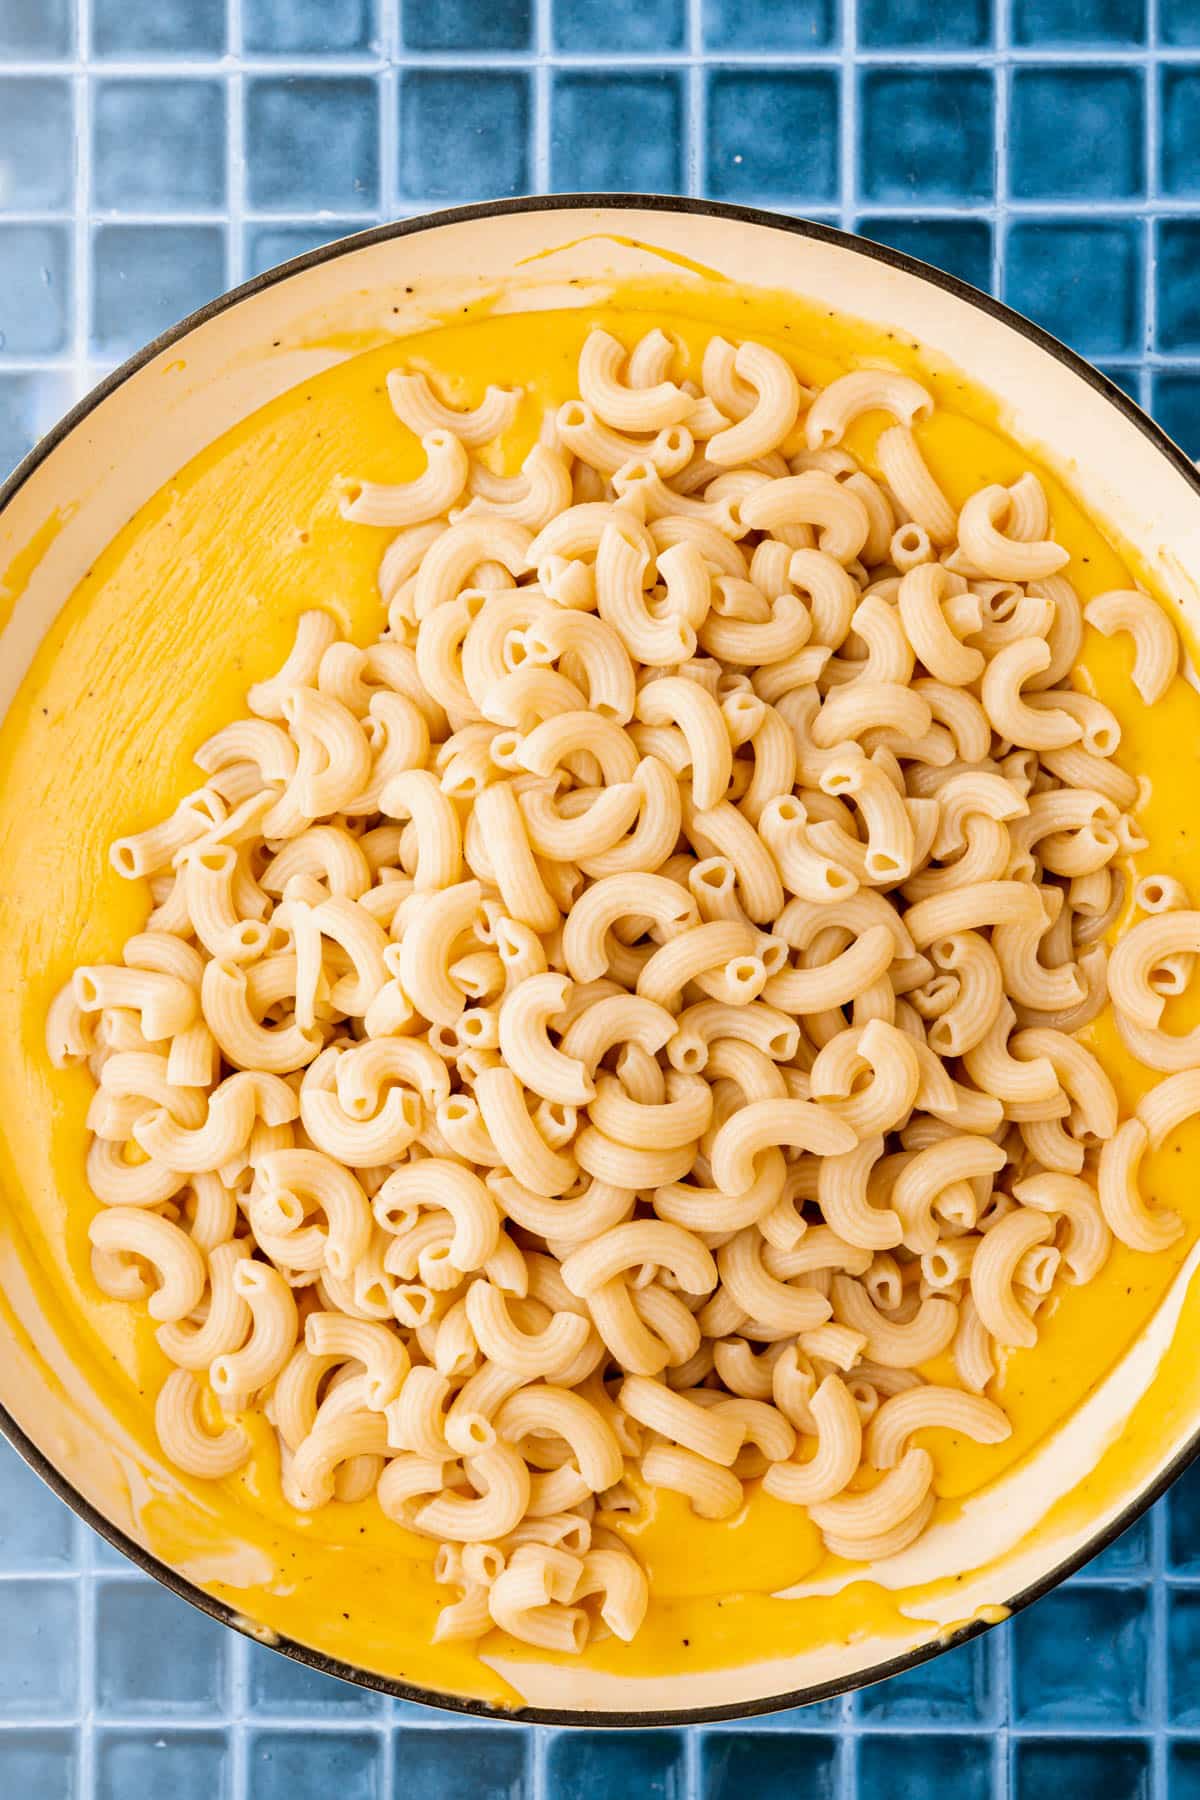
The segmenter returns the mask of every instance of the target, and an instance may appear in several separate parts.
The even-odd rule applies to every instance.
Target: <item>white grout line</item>
[[[239,66],[242,41],[242,0],[227,0],[227,41],[234,68],[226,83],[226,153],[227,157],[226,188],[228,216],[227,237],[227,280],[231,286],[239,284],[245,273],[245,250],[242,220],[245,205],[244,82]]]
[[[90,94],[86,60],[90,35],[90,0],[77,0],[77,43],[79,59],[75,81],[74,282],[73,305],[73,397],[78,398],[86,391],[92,285],[92,264],[89,217],[90,193]]]
[[[95,1557],[98,1539],[88,1530],[82,1544],[81,1567],[79,1575],[79,1686],[78,1695],[80,1722],[79,1745],[79,1780],[81,1800],[92,1800],[95,1790],[95,1662],[100,1652],[96,1628],[95,1585]]]
[[[532,192],[545,193],[550,191],[552,165],[551,148],[552,78],[550,64],[553,46],[553,0],[535,0],[534,11],[535,39],[534,101],[531,182]]]
[[[687,0],[686,39],[690,60],[687,73],[687,124],[684,191],[693,196],[702,196],[705,190],[707,163],[706,158],[707,100],[703,51],[703,0]]]
[[[1009,0],[996,0],[994,17],[995,47],[994,102],[994,135],[995,177],[992,261],[992,291],[996,298],[1003,299],[1006,267],[1007,222],[1012,210],[1009,193],[1009,133],[1011,90],[1009,63],[1011,57],[1010,38]]]
[[[858,154],[858,96],[859,76],[857,34],[857,0],[842,0],[843,42],[841,58],[839,152],[840,182],[840,222],[844,230],[854,230],[856,217]]]
[[[342,56],[290,54],[275,56],[250,54],[238,59],[238,67],[248,74],[331,76],[380,73],[397,64],[457,68],[528,68],[538,60],[538,50],[457,51],[405,49],[396,58],[351,52]],[[709,54],[690,46],[684,50],[579,52],[551,49],[553,63],[575,68],[682,67],[694,65],[784,69],[841,68],[842,51],[830,48],[807,51],[723,50]],[[1116,46],[1111,48],[1006,46],[1004,56],[1014,64],[1056,70],[1080,67],[1123,68],[1163,65],[1195,66],[1197,48]],[[986,68],[998,61],[995,49],[964,47],[949,48],[899,46],[856,51],[860,65],[893,68]],[[125,58],[95,61],[92,72],[105,76],[133,76],[150,80],[225,76],[231,71],[228,59],[209,56],[177,60]],[[83,73],[81,58],[7,60],[0,69],[3,80]]]
[[[1140,404],[1149,412],[1153,404],[1153,386],[1150,371],[1150,354],[1156,349],[1158,329],[1157,287],[1157,258],[1159,243],[1159,228],[1156,220],[1150,215],[1144,228],[1143,259],[1145,285],[1144,302],[1144,342],[1146,357],[1139,387]],[[1158,194],[1158,166],[1160,150],[1159,75],[1157,67],[1152,64],[1146,75],[1145,112],[1146,189],[1148,201],[1154,201]],[[1147,0],[1147,30],[1149,46],[1152,52],[1158,43],[1158,0]]]

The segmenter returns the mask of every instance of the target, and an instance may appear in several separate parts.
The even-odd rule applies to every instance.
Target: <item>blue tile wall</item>
[[[226,43],[226,7],[223,0],[91,0],[91,47],[98,56],[208,55],[222,51]]]
[[[937,1725],[986,1726],[996,1719],[999,1705],[996,1676],[989,1645],[980,1638],[951,1653],[931,1660],[888,1681],[863,1689],[855,1701],[859,1719],[903,1724],[933,1723]]]
[[[241,22],[243,47],[250,53],[268,55],[312,54],[331,55],[368,51],[376,40],[378,27],[374,0],[339,0],[331,6],[328,0],[242,0]]]
[[[557,1800],[623,1800],[635,1793],[646,1800],[683,1800],[685,1790],[684,1741],[679,1733],[663,1731],[581,1731],[557,1736],[550,1745],[546,1761],[549,1790]]]
[[[72,195],[75,168],[73,99],[69,82],[58,77],[0,78],[0,211],[60,209],[67,205]]]
[[[0,1793],[15,1796],[38,1796],[45,1800],[75,1800],[79,1792],[77,1773],[78,1758],[76,1737],[72,1731],[17,1728],[0,1735]]]
[[[918,48],[937,49],[977,47],[990,42],[992,35],[992,0],[946,0],[944,5],[933,5],[930,0],[858,0],[858,31],[860,44],[871,49],[892,48]]]
[[[836,74],[827,70],[717,68],[710,78],[707,99],[706,173],[708,190],[718,199],[791,207],[831,202],[837,194],[840,96]]]
[[[363,220],[329,217],[318,223],[293,225],[284,223],[266,224],[250,224],[244,227],[244,273],[251,276],[340,238],[351,235],[366,228]]]
[[[256,1716],[328,1721],[343,1720],[351,1722],[381,1716],[387,1708],[386,1696],[325,1676],[304,1665],[285,1659],[259,1645],[247,1645],[246,1697],[248,1710]]]
[[[1040,1609],[1020,1614],[1013,1627],[1015,1648],[1014,1713],[1020,1721],[1040,1725],[1119,1728],[1136,1726],[1146,1720],[1148,1703],[1149,1601],[1144,1587],[1065,1586],[1046,1597]],[[1070,1657],[1060,1654],[1064,1643],[1073,1646]]]
[[[229,1800],[232,1790],[229,1747],[223,1735],[215,1732],[182,1732],[144,1728],[140,1730],[116,1730],[100,1732],[95,1754],[94,1800],[130,1800],[130,1795],[169,1796],[171,1800]]]
[[[1200,67],[1182,65],[1164,68],[1160,73],[1161,91],[1161,184],[1164,194],[1183,198],[1200,194]]]
[[[1200,0],[0,0],[0,473],[15,463],[83,388],[147,339],[236,280],[380,220],[441,204],[555,188],[651,188],[808,213],[930,261],[1030,314],[1148,406],[1190,455],[1200,455]],[[403,1800],[425,1791],[447,1800],[1089,1800],[1200,1800],[1200,1468],[1066,1586],[1004,1627],[888,1682],[819,1706],[692,1731],[569,1734],[450,1717],[346,1685],[231,1635],[150,1581],[90,1533],[0,1446],[0,1800],[326,1800]]]
[[[912,207],[964,199],[978,203],[990,199],[994,191],[994,111],[993,78],[989,72],[959,69],[914,72],[885,69],[869,69],[862,80],[859,145],[860,191],[868,201]]]
[[[1200,257],[1200,219],[1165,218],[1158,225],[1156,280],[1158,336],[1159,345],[1166,351],[1200,352],[1200,288],[1193,277]]]
[[[673,193],[682,192],[685,184],[682,148],[683,85],[677,72],[625,72],[614,70],[560,71],[554,76],[550,158],[551,186],[558,191],[599,191],[632,190]]]
[[[926,1733],[899,1738],[868,1738],[861,1746],[859,1756],[859,1789],[866,1795],[886,1795],[889,1800],[936,1800],[936,1796],[952,1794],[955,1800],[990,1800],[995,1782],[995,1743],[991,1737],[959,1734],[943,1737]]]
[[[428,51],[472,51],[521,50],[529,47],[533,29],[532,0],[422,0],[422,4],[404,8],[401,19],[402,41],[406,48]]]
[[[175,77],[148,81],[113,78],[97,82],[93,88],[91,161],[93,200],[98,210],[156,213],[221,209],[225,198],[226,96],[222,82]],[[147,145],[155,145],[155,154],[147,154]]]
[[[1140,70],[1130,68],[1058,67],[1020,67],[1013,73],[1010,131],[1011,184],[1013,195],[1022,200],[1125,200],[1145,191],[1144,81]]]
[[[425,1791],[438,1795],[438,1800],[521,1800],[526,1791],[530,1768],[529,1740],[524,1732],[484,1726],[471,1731],[424,1729],[399,1733],[396,1760],[403,1773],[397,1784],[397,1795]],[[640,1758],[634,1773],[635,1783],[643,1779]]]
[[[0,55],[39,58],[59,58],[69,54],[74,34],[73,8],[69,0],[8,0],[0,9]]]
[[[339,1800],[385,1800],[380,1741],[372,1734],[348,1731],[313,1733],[300,1729],[293,1731],[261,1731],[254,1734],[249,1747],[249,1790],[256,1800],[296,1800],[297,1794],[336,1794]]]
[[[1158,22],[1160,40],[1164,45],[1172,47],[1186,47],[1200,44],[1200,14],[1192,0],[1160,0]]]
[[[92,343],[99,355],[121,358],[218,293],[225,285],[225,240],[221,228],[199,225],[136,225],[114,224],[97,228],[93,243]]]
[[[250,82],[246,106],[246,135],[249,199],[255,207],[265,211],[372,209],[379,204],[379,94],[375,83],[364,77],[266,77]]]
[[[1014,0],[1012,19],[1012,37],[1015,44],[1033,49],[1062,45],[1087,47],[1139,45],[1145,41],[1147,29],[1147,0]]]
[[[531,98],[529,77],[523,72],[447,68],[405,71],[397,90],[399,107],[397,189],[406,204],[422,200],[438,203],[513,195],[527,189],[530,170],[528,144]]]
[[[30,1717],[59,1718],[72,1716],[77,1701],[79,1672],[78,1604],[71,1585],[65,1581],[33,1578],[8,1581],[4,1586],[4,1627],[0,1635],[0,1718],[19,1720]]]
[[[762,51],[796,53],[825,47],[835,40],[838,19],[837,0],[703,0],[702,14],[704,45],[714,52],[732,51],[740,53]]]
[[[1103,1800],[1150,1800],[1152,1772],[1147,1744],[1136,1740],[1101,1740],[1023,1741],[1018,1744],[1014,1764],[1014,1800],[1064,1800],[1068,1796],[1103,1796]]]
[[[1052,220],[1022,220],[1009,227],[1003,298],[1074,348],[1094,359],[1113,354],[1137,354],[1143,338],[1145,224],[1140,220]]]
[[[1153,416],[1188,455],[1195,459],[1200,457],[1200,371],[1163,369],[1154,372],[1151,405]]]
[[[978,288],[986,289],[991,285],[994,251],[992,226],[988,220],[938,217],[926,218],[866,214],[857,222],[861,234],[949,272]]]
[[[229,1634],[216,1622],[193,1608],[181,1614],[174,1596],[155,1583],[118,1579],[102,1583],[96,1597],[96,1630],[107,1649],[96,1670],[96,1707],[100,1717],[118,1717],[147,1712],[164,1719],[207,1718],[222,1710],[226,1701]],[[173,1653],[164,1657],[161,1646],[169,1639]]]
[[[0,349],[21,357],[60,353],[69,346],[71,327],[71,245],[67,227],[57,223],[21,224],[0,222]]]

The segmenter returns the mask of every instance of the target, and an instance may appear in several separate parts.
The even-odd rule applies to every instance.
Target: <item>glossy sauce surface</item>
[[[77,962],[114,960],[149,908],[145,884],[120,881],[107,862],[108,843],[165,815],[200,779],[191,750],[245,707],[245,689],[283,662],[299,612],[324,606],[363,644],[384,624],[374,575],[389,532],[345,523],[335,508],[338,475],[403,481],[420,471],[421,451],[390,412],[383,377],[398,364],[430,370],[453,402],[474,405],[488,382],[523,386],[526,394],[497,466],[515,470],[547,406],[574,395],[577,349],[596,319],[630,343],[657,322],[686,343],[695,369],[711,331],[761,338],[788,354],[804,379],[821,384],[859,361],[887,361],[928,381],[938,409],[917,431],[930,466],[956,505],[984,482],[1013,480],[1034,461],[1000,433],[994,403],[902,340],[778,297],[746,295],[728,286],[703,290],[626,288],[602,309],[475,318],[358,355],[290,392],[216,442],[163,488],[102,555],[49,632],[0,737],[0,1190],[23,1265],[87,1380],[137,1451],[131,1505],[144,1541],[252,1620],[376,1672],[515,1705],[519,1697],[470,1647],[429,1645],[430,1622],[450,1594],[432,1583],[432,1546],[397,1529],[371,1501],[298,1516],[281,1501],[273,1432],[251,1416],[257,1453],[244,1473],[216,1484],[193,1483],[164,1466],[152,1433],[152,1400],[167,1370],[145,1308],[105,1299],[90,1280],[84,1120],[92,1085],[86,1070],[54,1072],[42,1045],[46,1004]],[[634,1645],[605,1641],[585,1653],[584,1667],[647,1676],[726,1666],[855,1638],[911,1636],[898,1596],[858,1577],[828,1599],[771,1598],[819,1567],[819,1539],[802,1512],[759,1494],[730,1522],[698,1521],[678,1495],[649,1495],[642,1521],[619,1525],[651,1574],[652,1611]],[[950,1504],[981,1489],[1045,1439],[1137,1339],[1198,1235],[1200,1198],[1188,1173],[1200,1143],[1196,1121],[1145,1163],[1143,1191],[1184,1214],[1188,1232],[1168,1253],[1149,1259],[1119,1247],[1089,1288],[1061,1288],[1040,1315],[1037,1349],[1008,1354],[991,1390],[1015,1426],[1006,1444],[983,1449],[938,1430],[921,1434],[937,1463],[937,1491]],[[1089,634],[1077,682],[1098,694],[1122,721],[1121,765],[1149,782],[1142,821],[1152,847],[1136,859],[1136,873],[1174,873],[1200,898],[1200,697],[1181,679],[1151,714],[1129,684],[1130,644]],[[1133,583],[1130,567],[1044,469],[1056,536],[1073,552],[1067,574],[1083,598]],[[1129,1110],[1152,1078],[1127,1061],[1107,1013],[1088,1032]],[[1117,1444],[1092,1477],[1092,1496],[1120,1489],[1124,1464]],[[857,423],[849,445],[869,463],[881,416]],[[1173,1350],[1196,1362],[1200,1327],[1187,1312]],[[1189,999],[1171,1003],[1166,1023],[1177,1030],[1200,1018]],[[225,1550],[249,1545],[254,1580],[246,1586]],[[537,1654],[502,1643],[503,1654],[521,1662]]]

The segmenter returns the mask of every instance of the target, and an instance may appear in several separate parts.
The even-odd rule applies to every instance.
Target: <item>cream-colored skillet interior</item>
[[[507,220],[500,240],[491,220],[445,228],[446,236],[376,247],[298,278],[293,318],[256,297],[156,361],[106,404],[115,415],[132,405],[152,411],[158,428],[145,459],[127,420],[99,411],[34,475],[0,522],[5,589],[4,681],[15,681],[61,602],[129,511],[177,464],[280,386],[431,320],[532,305],[598,304],[609,295],[611,275],[667,278],[651,303],[719,313],[743,298],[729,287],[613,239],[649,238],[714,270],[726,266],[914,334],[1002,395],[1006,430],[1033,446],[1138,553],[1138,562],[1187,604],[1186,558],[1196,502],[1188,485],[1132,427],[1073,376],[999,325],[920,282],[840,249],[728,222],[569,214]],[[1006,1599],[1039,1577],[1125,1504],[1190,1434],[1193,1411],[1185,1336],[1171,1315],[1191,1270],[1190,1258],[1148,1329],[1057,1445],[964,1516],[947,1538],[924,1540],[892,1570],[878,1570],[872,1606],[844,1603],[837,1615],[862,1636],[705,1675],[675,1664],[637,1670],[588,1669],[584,1696],[562,1669],[525,1661],[495,1697],[547,1705],[682,1707],[720,1704],[848,1675]],[[15,1233],[0,1246],[0,1283],[21,1322],[0,1383],[0,1398],[48,1456],[113,1520],[198,1581],[224,1580],[227,1597],[257,1611],[242,1580],[263,1571],[261,1546],[206,1531],[198,1516],[164,1533],[142,1448],[131,1433],[113,1454],[100,1440],[121,1434],[51,1297],[31,1290],[19,1269]],[[392,1655],[360,1621],[321,1648],[405,1678],[453,1688],[463,1683],[413,1652]],[[1142,1392],[1148,1392],[1113,1466],[1097,1461]],[[514,273],[510,265],[549,246],[586,238]],[[113,646],[122,675],[137,680],[127,643]],[[486,269],[496,257],[492,279],[456,277],[455,265]],[[181,775],[187,759],[164,754],[163,778]],[[1060,1492],[1058,1515],[1031,1535],[1031,1527]],[[821,309],[794,312],[816,334]],[[259,633],[263,670],[270,665],[268,634]],[[991,1565],[979,1569],[980,1543],[992,1553]],[[18,1147],[22,1134],[8,1118],[4,1127]],[[897,337],[891,355],[910,354]]]

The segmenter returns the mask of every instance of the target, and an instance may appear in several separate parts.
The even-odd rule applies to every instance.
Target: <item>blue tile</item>
[[[858,1792],[864,1796],[886,1796],[888,1800],[937,1800],[937,1796],[953,1795],[953,1800],[988,1800],[992,1792],[993,1745],[989,1738],[966,1735],[940,1736],[915,1733],[911,1735],[866,1738],[860,1744],[858,1762]]]
[[[45,59],[62,57],[70,54],[74,38],[73,8],[69,0],[0,0],[0,54]]]
[[[67,225],[11,225],[0,223],[0,350],[8,354],[32,356],[59,353],[68,347],[70,334],[71,284],[71,242]],[[43,1487],[37,1506],[38,1523],[52,1506],[51,1518],[65,1510]],[[0,1537],[0,1561],[11,1549]]]
[[[257,1732],[249,1745],[249,1791],[256,1800],[298,1800],[299,1796],[334,1793],[338,1800],[384,1800],[378,1738],[364,1733],[332,1733],[309,1734],[299,1730],[285,1732]]]
[[[257,54],[314,54],[365,53],[372,48],[376,33],[375,0],[338,0],[335,6],[328,0],[242,0],[242,32],[245,49]]]
[[[1139,71],[1128,69],[1076,67],[1072,68],[1019,68],[1013,73],[1010,116],[1010,185],[1017,199],[1120,199],[1134,197],[1144,190],[1144,85]]]
[[[1200,1462],[1196,1462],[1172,1485],[1166,1500],[1168,1519],[1167,1557],[1169,1565],[1178,1572],[1200,1573]],[[1200,400],[1200,387],[1194,396]]]
[[[709,1728],[715,1732],[743,1732],[750,1728],[755,1732],[813,1732],[839,1726],[844,1714],[845,1702],[841,1699],[834,1699],[781,1710],[756,1717],[751,1721],[737,1719],[715,1724]]]
[[[1151,1791],[1149,1749],[1142,1740],[1103,1739],[1081,1740],[1017,1741],[1014,1752],[1013,1800],[1075,1800],[1076,1796],[1095,1796],[1095,1800],[1147,1800]]]
[[[736,51],[804,51],[828,46],[837,39],[837,0],[704,0],[703,15],[704,43],[710,49]]]
[[[78,1681],[77,1598],[73,1582],[16,1579],[5,1583],[3,1590],[3,1629],[0,1633],[0,1719],[18,1719],[32,1715],[44,1718],[70,1716],[74,1710]]]
[[[1161,73],[1162,88],[1161,107],[1161,183],[1164,193],[1181,196],[1196,195],[1200,187],[1200,68],[1184,67],[1167,67]]]
[[[1143,43],[1146,36],[1146,0],[1015,0],[1012,21],[1013,41],[1019,45],[1039,48],[1054,45],[1079,45],[1090,49]]]
[[[1014,1665],[1014,1713],[1019,1720],[1042,1725],[1101,1726],[1116,1728],[1141,1722],[1147,1715],[1148,1662],[1150,1627],[1148,1596],[1145,1589],[1073,1586],[1059,1589],[1016,1618],[1011,1628]],[[1064,1645],[1072,1646],[1072,1654],[1062,1654]]]
[[[532,32],[532,0],[422,0],[421,5],[402,7],[402,38],[406,47],[427,51],[468,50],[475,52],[490,50],[517,50],[529,48]]]
[[[765,1737],[756,1729],[705,1734],[702,1740],[701,1800],[787,1800],[833,1800],[838,1790],[839,1751],[836,1738],[776,1733]]]
[[[425,1792],[437,1796],[437,1800],[523,1800],[530,1744],[525,1733],[509,1727],[494,1729],[478,1726],[473,1728],[429,1729],[399,1732],[395,1740],[395,1800],[408,1800],[413,1793]]]
[[[985,290],[990,289],[992,273],[992,228],[987,221],[966,219],[914,219],[887,217],[865,217],[859,221],[858,230],[868,238],[907,253]]]
[[[1135,368],[1102,364],[1096,364],[1097,368],[1117,387],[1140,406],[1142,401],[1140,372]],[[1099,1569],[1107,1569],[1107,1551],[1090,1566]],[[1084,1574],[1071,1578],[1075,1580],[1083,1580]],[[1112,1548],[1119,1550],[1119,1545]]]
[[[148,1580],[153,1579],[144,1573],[123,1551],[119,1550],[105,1539],[85,1526],[81,1528],[86,1538],[90,1539],[93,1562],[96,1569],[122,1572],[128,1576]]]
[[[1193,0],[1159,0],[1159,35],[1161,43],[1173,47],[1190,47],[1200,44],[1200,10]]]
[[[858,35],[860,44],[869,48],[894,47],[975,47],[989,43],[992,35],[992,0],[926,0],[860,0],[858,12]]]
[[[154,54],[221,53],[226,46],[226,0],[92,0],[92,47],[99,56],[146,52]]]
[[[98,352],[105,355],[127,355],[222,291],[225,285],[225,234],[219,226],[106,225],[97,229],[93,243],[92,339]]]
[[[994,190],[994,129],[992,76],[983,70],[911,71],[877,69],[864,73],[860,112],[859,145],[859,189],[866,200],[888,204],[977,202],[990,199]]]
[[[95,1676],[97,1708],[101,1716],[124,1716],[146,1712],[167,1718],[207,1717],[220,1709],[225,1699],[228,1647],[232,1640],[227,1629],[157,1583],[116,1580],[103,1583],[96,1594],[96,1632],[100,1647]]]
[[[1178,1742],[1172,1745],[1169,1752],[1168,1769],[1168,1792],[1172,1800],[1200,1800],[1200,1743]]]
[[[571,1731],[550,1738],[547,1753],[548,1792],[557,1800],[641,1800],[683,1800],[685,1787],[684,1740],[678,1733],[663,1731]]]
[[[245,230],[247,274],[255,274],[341,238],[367,229],[362,220],[326,220],[314,225],[248,225]]]
[[[1173,1724],[1192,1727],[1200,1725],[1200,1591],[1175,1589],[1168,1595],[1168,1713]]]
[[[49,1730],[16,1730],[0,1734],[0,1794],[16,1797],[28,1796],[32,1800],[75,1800],[78,1793],[76,1745],[73,1732]]]
[[[399,84],[399,192],[412,200],[460,200],[503,196],[527,191],[529,185],[530,81],[525,73],[446,69],[403,72]]]
[[[129,212],[218,209],[225,199],[225,87],[220,81],[168,79],[146,81],[114,79],[95,83],[92,105],[93,195],[96,208]]]
[[[682,48],[685,40],[685,0],[569,0],[569,4],[553,7],[553,37],[555,48],[568,52],[611,52],[615,28],[619,30],[621,43],[627,53],[660,52]]]
[[[37,77],[0,80],[0,211],[59,209],[69,205],[73,192],[75,157],[72,93],[65,79]]]
[[[70,379],[66,374],[44,372],[0,373],[0,480],[15,466],[68,407],[73,396]]]
[[[55,1567],[71,1564],[75,1539],[73,1515],[8,1444],[0,1443],[0,1569],[22,1570],[36,1566]],[[13,227],[0,229],[0,297],[13,277],[7,270],[7,257],[3,247],[9,232],[24,229]],[[0,329],[5,331],[6,347],[12,349],[4,321],[7,309],[4,299],[0,298]]]
[[[919,1723],[987,1724],[994,1713],[996,1698],[989,1638],[979,1638],[882,1682],[860,1691],[856,1698],[856,1710],[861,1718]]]
[[[1143,262],[1145,229],[1141,221],[1053,221],[1019,221],[1010,228],[1006,245],[1004,299],[1084,355],[1119,354],[1141,350],[1143,335]]]
[[[1156,373],[1153,384],[1152,415],[1166,432],[1192,458],[1200,457],[1200,373],[1181,371]],[[1171,1536],[1173,1551],[1181,1554],[1181,1565],[1195,1570],[1200,1562],[1200,1546],[1194,1534],[1196,1522],[1194,1515],[1181,1523],[1173,1503],[1171,1511]]]
[[[1084,1584],[1090,1575],[1111,1575],[1130,1576],[1147,1574],[1151,1559],[1151,1522],[1149,1514],[1144,1514],[1113,1543],[1090,1562],[1073,1579]],[[1123,372],[1125,382],[1130,379],[1130,370]],[[1109,370],[1110,378],[1116,380],[1116,375]]]
[[[218,1732],[175,1732],[150,1728],[143,1730],[107,1731],[100,1734],[96,1752],[96,1780],[94,1794],[87,1800],[129,1800],[132,1795],[144,1795],[150,1800],[229,1800],[231,1785],[228,1745]]]
[[[344,1682],[264,1647],[249,1642],[248,1692],[250,1708],[258,1713],[304,1717],[367,1717],[382,1714],[387,1704],[385,1696]]]
[[[750,69],[717,69],[709,76],[707,112],[707,188],[712,195],[725,200],[800,203],[833,199],[837,193],[840,101],[838,79],[833,71],[773,71]]]
[[[682,140],[684,107],[681,79],[676,73],[651,72],[643,74],[613,71],[559,72],[554,76],[551,129],[551,188],[563,191],[637,191],[679,193],[684,187]]]
[[[1194,278],[1200,255],[1200,219],[1166,219],[1159,222],[1156,265],[1157,309],[1157,340],[1159,348],[1166,351],[1200,352],[1200,291]]]
[[[306,212],[326,210],[371,210],[379,200],[379,94],[371,77],[263,77],[249,83],[246,101],[246,131],[248,188],[251,204],[258,209]]]

